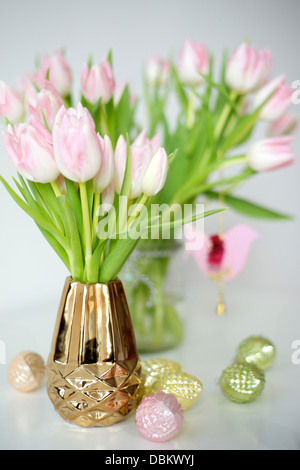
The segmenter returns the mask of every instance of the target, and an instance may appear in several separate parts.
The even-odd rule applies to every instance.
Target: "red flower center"
[[[219,236],[220,235],[214,235],[210,237],[210,248],[208,254],[208,263],[215,266],[220,266],[223,260],[224,255],[225,251],[224,242]]]

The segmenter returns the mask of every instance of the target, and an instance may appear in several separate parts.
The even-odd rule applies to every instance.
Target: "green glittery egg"
[[[267,339],[261,336],[252,336],[243,341],[238,347],[237,352],[236,362],[243,363],[252,364],[256,366],[261,370],[265,370],[271,366],[275,358],[276,352],[274,345]]]
[[[256,367],[252,365],[235,363],[226,368],[223,372],[220,379],[220,386],[225,396],[230,400],[237,403],[248,403],[256,399],[263,391],[265,383],[264,373]]]

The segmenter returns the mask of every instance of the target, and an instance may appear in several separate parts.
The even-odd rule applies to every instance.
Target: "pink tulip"
[[[252,243],[258,238],[258,234],[252,229],[246,225],[238,225],[227,231],[221,239],[219,235],[209,236],[206,234],[201,234],[194,229],[190,223],[185,228],[185,234],[189,240],[186,244],[188,251],[192,239],[195,247],[198,239],[199,243],[199,249],[194,249],[192,253],[199,268],[205,275],[213,279],[221,279],[225,281],[231,280],[241,273],[246,263]]]
[[[195,43],[188,39],[187,39],[184,44],[181,50],[179,58],[178,66],[178,70],[179,76],[182,82],[192,86],[196,86],[201,84],[204,80],[200,73],[206,75],[209,71],[209,55],[207,49],[205,45],[201,43]]]
[[[53,153],[53,145],[51,133],[36,119],[32,117],[29,122],[16,125],[13,129],[12,125],[8,125],[7,130],[2,133],[4,147],[10,159],[18,172],[28,180],[41,183],[50,183],[57,179],[60,173],[56,164]]]
[[[43,83],[47,76],[48,73],[50,82],[61,96],[64,97],[68,96],[70,94],[72,85],[72,72],[64,56],[61,51],[57,51],[54,55],[50,56],[44,55],[41,56],[39,69],[36,71],[33,77],[36,84],[39,88],[43,88]]]
[[[292,103],[293,90],[290,86],[286,85],[284,76],[280,76],[267,84],[262,88],[258,91],[253,101],[253,105],[254,109],[262,105],[265,100],[269,97],[273,91],[274,93],[271,97],[263,107],[260,113],[260,120],[272,122],[278,119],[283,115],[284,115]]]
[[[100,63],[93,65],[89,70],[89,66],[86,64],[84,65],[81,76],[81,86],[83,94],[87,101],[92,104],[96,104],[100,98],[103,105],[110,101],[113,96],[115,89],[115,80],[113,72],[110,64],[108,60],[104,59]]]
[[[105,135],[104,139],[100,136],[98,136],[100,141],[101,155],[102,165],[101,163],[101,168],[97,175],[95,176],[94,181],[95,191],[98,193],[102,193],[102,191],[106,189],[111,183],[114,175],[114,154],[112,145],[111,141],[109,137]]]
[[[152,158],[149,166],[144,176],[142,184],[142,192],[148,197],[156,195],[164,186],[166,181],[168,169],[168,158],[166,152],[164,148],[159,148]]]
[[[254,170],[259,172],[268,171],[283,167],[292,164],[294,161],[294,155],[290,145],[292,138],[289,136],[282,136],[280,137],[270,138],[262,140],[254,144],[250,149],[247,155],[247,160],[250,167]]]
[[[289,114],[285,114],[282,116],[277,120],[272,123],[270,127],[269,134],[271,137],[275,137],[284,135],[288,135],[294,132],[298,125],[298,121],[297,117]]]
[[[57,114],[63,104],[63,101],[60,95],[49,81],[45,81],[42,89],[38,93],[33,86],[29,91],[29,87],[27,87],[28,92],[27,96],[25,94],[25,100],[27,97],[28,104],[28,110],[29,114],[34,116],[43,123],[43,118],[42,111],[43,113],[47,124],[50,130],[52,131],[55,120]]]
[[[58,167],[63,175],[74,182],[85,182],[94,178],[101,168],[101,145],[95,130],[95,124],[89,112],[79,103],[76,109],[72,108],[67,109],[62,106],[56,117],[53,133],[54,154]]]
[[[141,195],[143,182],[144,177],[154,154],[158,148],[158,139],[156,135],[151,141],[146,136],[146,132],[142,131],[131,145],[131,173],[132,177],[129,198],[133,199]],[[114,186],[117,193],[120,194],[124,178],[127,156],[127,144],[123,136],[120,136],[117,143],[115,151],[115,163]]]
[[[171,66],[169,60],[163,60],[158,57],[154,56],[150,56],[147,60],[145,64],[145,76],[147,83],[151,86],[159,85],[164,87],[168,82],[170,75],[170,68]]]
[[[5,117],[13,124],[19,123],[23,121],[25,117],[25,109],[23,101],[21,95],[14,90],[8,85],[4,82],[1,82],[1,89],[0,112],[0,116]]]
[[[258,89],[266,83],[270,76],[272,67],[272,56],[267,50],[259,50],[252,48],[243,42],[232,54],[228,62],[226,72],[226,82],[230,88],[240,94],[252,92]]]

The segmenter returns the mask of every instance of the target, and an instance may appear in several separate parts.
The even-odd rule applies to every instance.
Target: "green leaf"
[[[110,49],[108,53],[107,59],[111,66],[112,68],[113,66],[113,58],[112,49]]]
[[[76,221],[69,202],[66,197],[63,195],[58,198],[63,213],[65,217],[65,226],[68,240],[69,240],[70,249],[68,254],[69,254],[71,273],[74,279],[79,280],[83,280],[83,270],[84,272],[83,259],[82,248]]]
[[[52,234],[47,231],[38,225],[37,226],[47,241],[59,257],[65,265],[69,271],[70,273],[71,271],[70,265],[69,261],[69,258],[65,250],[59,243]]]
[[[52,134],[51,130],[49,129],[48,124],[43,111],[41,107],[40,110],[40,111],[42,115],[44,125],[46,129],[47,129],[50,134]]]
[[[151,230],[151,231],[156,230],[162,231],[160,230],[169,228],[173,229],[177,227],[185,225],[209,216],[222,212],[227,209],[223,208],[219,208],[221,209],[216,209],[204,212],[200,214],[196,214],[190,217],[183,219],[176,219],[170,222],[164,222],[156,224],[151,223],[150,225],[144,227],[142,233]],[[130,235],[130,231],[129,229],[129,233]]]
[[[220,85],[212,80],[210,76],[200,73],[207,82],[213,87],[217,90],[218,90],[221,95],[224,99],[229,105],[236,115],[238,112],[235,102],[232,100],[230,96],[224,88]]]
[[[68,256],[65,250],[55,238],[53,235],[43,228],[40,225],[36,224],[38,228],[44,237],[65,265],[70,272],[70,267],[69,260]],[[41,199],[38,204],[32,196],[26,184],[24,179],[19,175],[20,180],[22,184],[21,186],[14,178],[15,183],[23,197],[30,206],[34,209],[41,211],[40,203],[43,207],[43,202]]]
[[[64,233],[64,218],[61,213],[61,209],[58,201],[56,197],[50,184],[35,183],[29,182],[28,183],[31,189],[37,200],[42,204],[42,200],[43,201],[47,209],[50,214],[52,219],[54,218],[59,222],[60,228]]]
[[[189,103],[187,102],[189,101],[184,89],[183,85],[181,83],[175,66],[172,63],[171,69],[171,73],[175,83],[175,90],[177,94],[179,100],[185,112],[187,112]]]
[[[131,152],[129,136],[128,133],[126,137],[127,143],[127,156],[124,177],[120,194],[120,196],[129,196],[131,187],[131,181],[132,177],[131,172]]]
[[[118,103],[116,109],[116,121],[117,135],[126,135],[126,133],[129,133],[131,124],[132,117],[132,113],[130,101],[130,94],[128,84],[124,90],[119,102]],[[116,136],[115,139],[116,141]]]
[[[64,236],[57,228],[53,223],[49,221],[42,215],[36,210],[29,206],[10,186],[4,179],[1,175],[0,180],[10,195],[13,199],[23,211],[29,215],[36,223],[36,224],[40,226],[52,234],[63,247],[66,247],[66,240]]]
[[[4,117],[5,123],[7,126],[9,125],[13,127],[13,125],[7,117],[6,116]]]
[[[98,245],[95,250],[92,256],[90,264],[91,271],[92,275],[92,279],[94,283],[98,282],[99,278],[99,274],[100,268],[101,258],[106,246],[107,240],[102,240]]]
[[[237,212],[249,217],[271,220],[292,220],[292,216],[278,212],[276,211],[262,206],[245,199],[240,198],[229,195],[224,195],[225,204],[229,206]],[[205,192],[210,198],[215,199],[219,199],[219,193],[211,191]]]
[[[78,229],[80,234],[81,240],[83,240],[83,221],[81,204],[79,195],[74,182],[66,178],[65,179],[66,187],[72,210],[76,220]]]
[[[89,71],[90,71],[93,65],[93,54],[91,53],[90,52],[87,63]]]
[[[120,238],[117,242],[109,254],[105,259],[100,271],[100,282],[108,282],[115,279],[119,273],[125,263],[133,251],[139,239],[135,240],[130,238]],[[167,223],[163,223],[145,227],[143,231],[149,230],[150,228],[155,229],[160,229],[168,226],[171,228],[198,220],[205,217],[212,215],[225,210],[226,209],[219,209],[210,211],[195,215],[186,219],[175,220],[169,224]]]
[[[251,114],[245,116],[241,116],[237,122],[237,124],[233,130],[224,140],[222,144],[222,153],[224,154],[230,149],[235,146],[240,145],[250,138],[254,128],[255,124],[259,117],[260,112],[269,100],[273,96],[277,89],[275,89],[268,96]]]

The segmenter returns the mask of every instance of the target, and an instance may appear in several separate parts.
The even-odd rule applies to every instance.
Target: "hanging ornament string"
[[[224,284],[222,276],[222,272],[219,273],[218,280],[218,287],[219,291],[218,295],[217,314],[221,316],[226,313],[225,294]],[[224,243],[224,211],[219,212],[219,236],[220,240]],[[225,209],[225,203],[224,190],[222,185],[219,192],[219,209]],[[220,169],[220,180],[222,181],[224,177],[224,169]],[[222,156],[219,152],[218,157],[218,161],[222,161]]]

